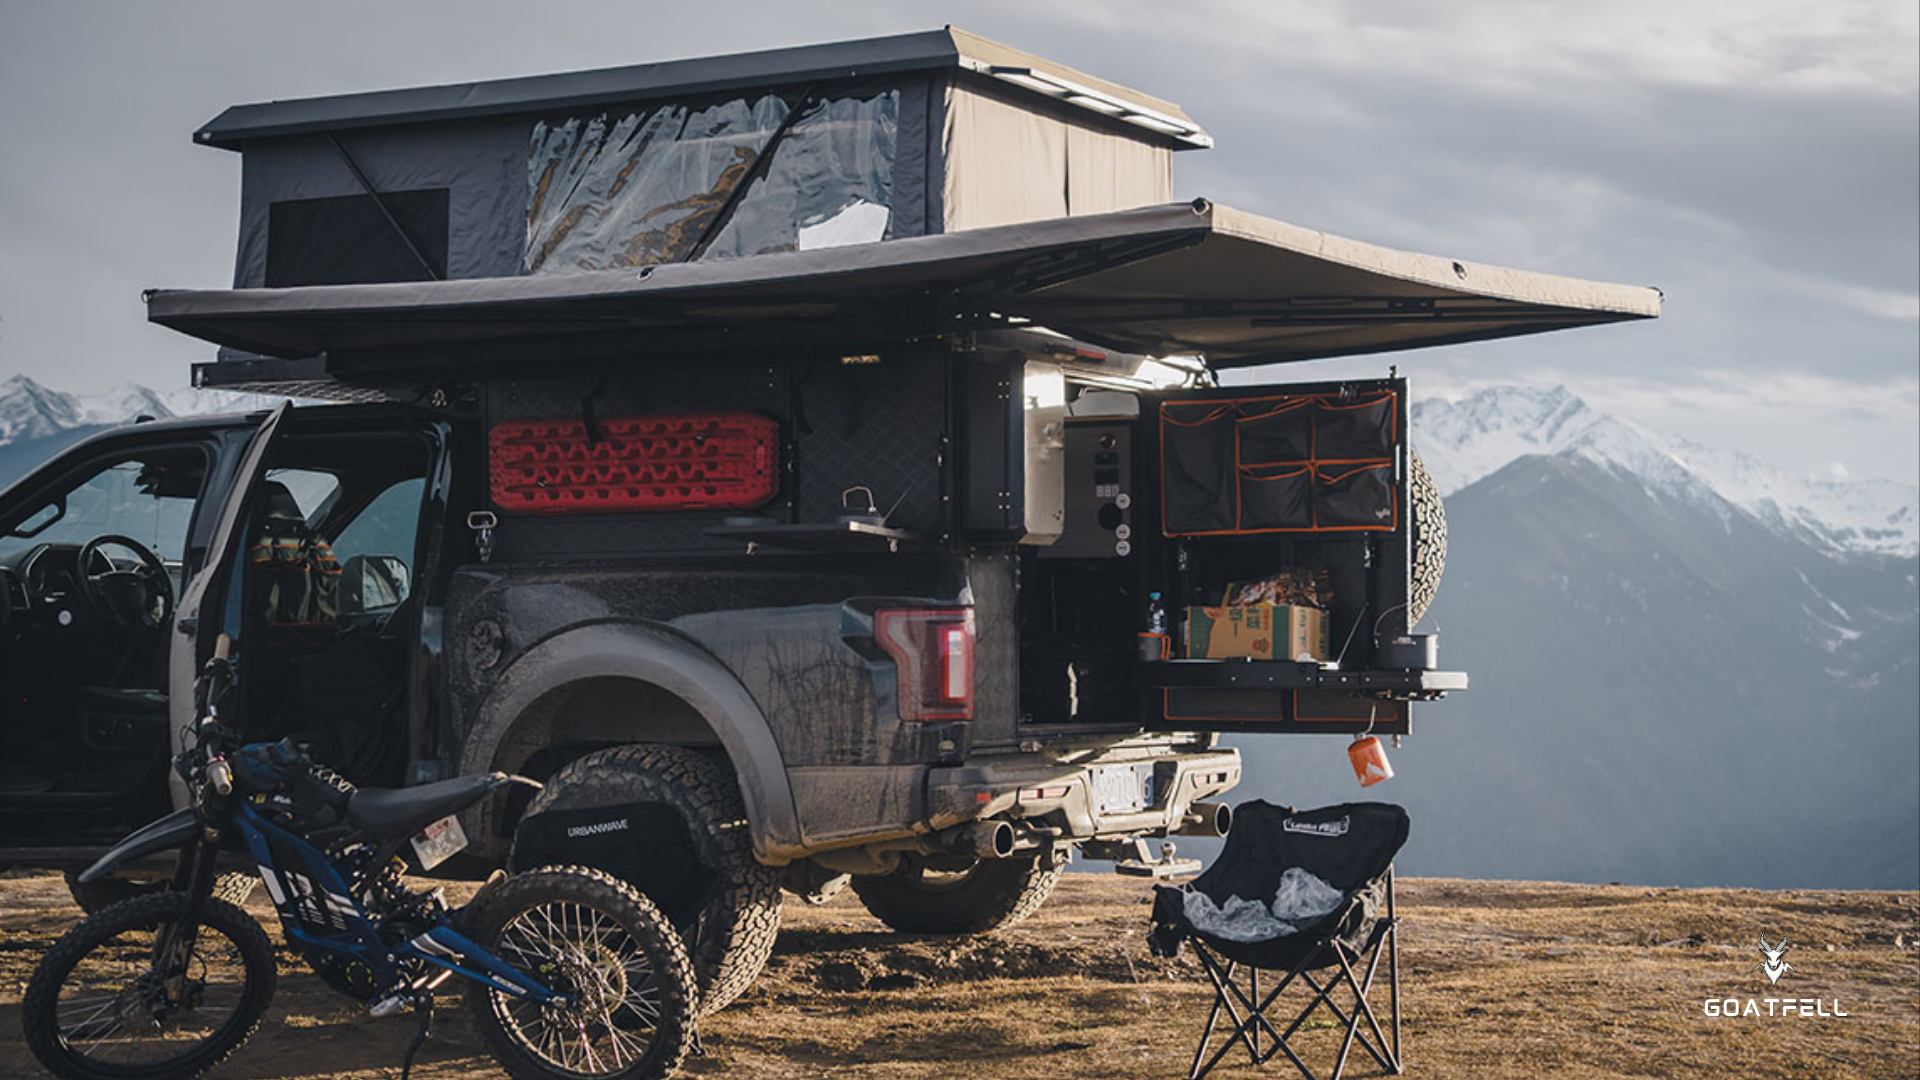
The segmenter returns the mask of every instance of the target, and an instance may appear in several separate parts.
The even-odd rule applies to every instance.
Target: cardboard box
[[[1260,605],[1187,608],[1186,657],[1213,659],[1240,658],[1265,659],[1330,659],[1326,612],[1317,609],[1297,606]]]

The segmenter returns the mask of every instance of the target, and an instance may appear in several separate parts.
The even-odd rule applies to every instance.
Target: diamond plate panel
[[[856,484],[871,488],[877,508],[888,514],[888,525],[933,537],[941,534],[941,441],[945,425],[944,364],[936,357],[926,356],[869,365],[827,367],[823,362],[796,377],[794,426],[797,450],[799,520],[827,522],[842,514],[842,492]],[[863,509],[862,495],[854,495],[855,505]]]

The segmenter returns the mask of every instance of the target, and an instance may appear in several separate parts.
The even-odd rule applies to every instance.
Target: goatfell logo
[[[1706,1016],[1736,1018],[1749,1017],[1847,1018],[1849,1014],[1842,1009],[1838,999],[1794,998],[1708,998],[1702,1004]],[[1786,974],[1799,974],[1798,970],[1783,958],[1791,946],[1783,934],[1778,945],[1769,945],[1763,935],[1757,948],[1765,960],[1749,969],[1748,975],[1757,972],[1765,976],[1770,986],[1777,986],[1779,979]]]
[[[1762,936],[1758,949],[1766,958],[1763,962],[1755,966],[1754,970],[1763,972],[1771,985],[1777,985],[1780,976],[1796,970],[1783,959],[1785,952],[1791,947],[1783,936],[1778,946],[1769,946]]]

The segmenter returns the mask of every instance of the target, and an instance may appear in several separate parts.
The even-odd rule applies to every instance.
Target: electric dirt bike
[[[276,989],[275,951],[261,925],[241,908],[211,895],[221,848],[239,845],[252,855],[289,943],[336,990],[369,1003],[374,1016],[414,1010],[421,1019],[406,1065],[428,1033],[435,990],[454,977],[465,980],[469,1006],[488,1047],[510,1074],[528,1080],[662,1077],[677,1067],[693,1042],[694,977],[686,949],[673,927],[639,891],[609,875],[583,867],[546,868],[491,880],[464,908],[449,908],[440,889],[412,890],[401,879],[408,847],[425,870],[465,845],[455,815],[505,784],[533,782],[496,773],[395,790],[358,789],[317,765],[293,742],[241,746],[218,718],[217,705],[235,677],[223,643],[196,686],[196,725],[174,765],[193,793],[193,805],[136,831],[81,876],[95,881],[134,859],[175,848],[181,851],[170,890],[125,900],[93,915],[65,934],[37,966],[22,1005],[26,1041],[44,1066],[67,1080],[171,1080],[199,1075],[225,1058],[254,1032]]]

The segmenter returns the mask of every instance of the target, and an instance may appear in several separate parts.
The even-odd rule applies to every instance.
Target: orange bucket
[[[1171,658],[1171,637],[1166,633],[1142,632],[1137,635],[1138,640],[1139,658],[1144,661],[1163,661]]]
[[[1348,753],[1360,785],[1366,787],[1391,778],[1394,774],[1379,737],[1366,736],[1352,741]]]

